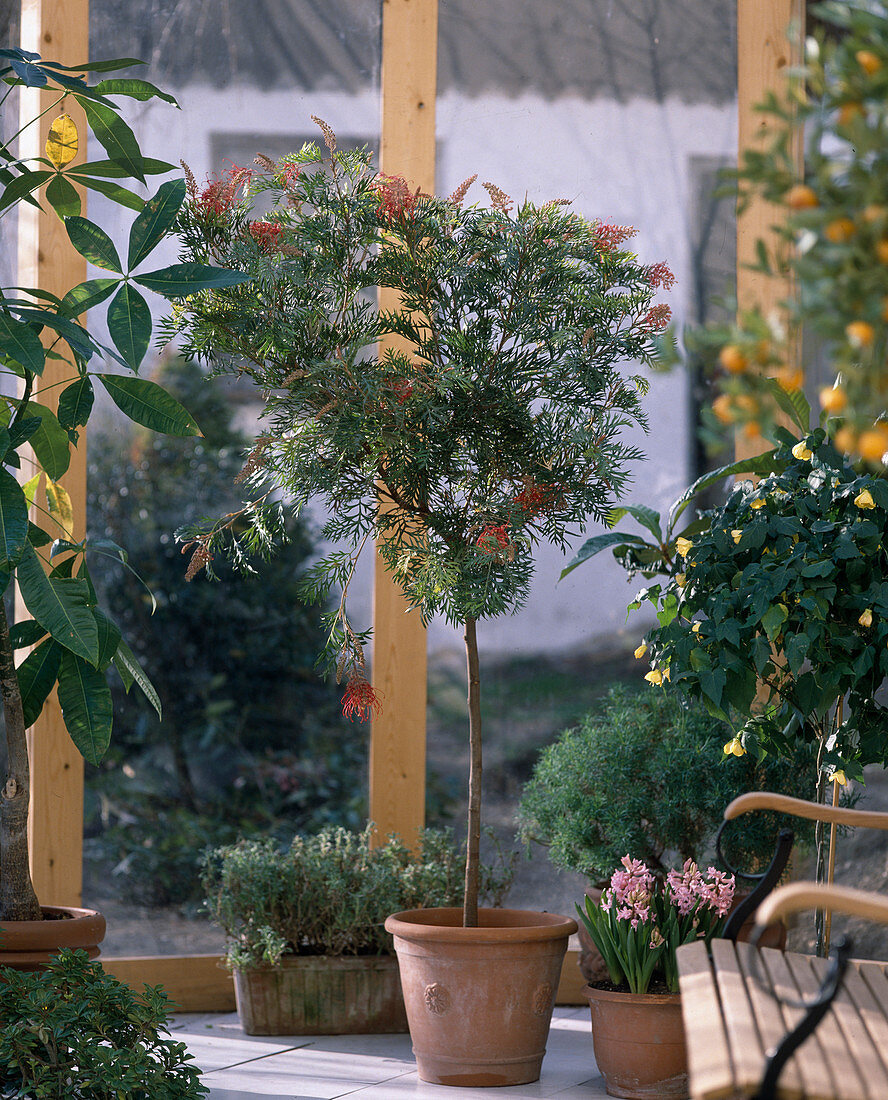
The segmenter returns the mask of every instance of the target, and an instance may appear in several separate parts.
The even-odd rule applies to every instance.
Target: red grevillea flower
[[[413,386],[412,382],[406,379],[398,379],[392,383],[391,388],[397,400],[399,405],[403,405],[412,396],[413,390]]]
[[[342,699],[342,715],[350,720],[367,721],[374,713],[379,714],[381,708],[381,704],[371,684],[359,673],[355,673],[349,680]]]
[[[261,249],[267,252],[274,251],[278,246],[278,242],[282,232],[281,226],[265,221],[255,221],[250,223],[249,228],[251,234]]]
[[[640,328],[655,332],[659,332],[665,329],[671,317],[671,310],[669,306],[661,303],[650,308],[640,322]]]
[[[412,192],[403,176],[393,176],[379,175],[378,180],[378,192],[379,204],[377,208],[378,215],[391,223],[412,218],[414,213],[419,192]]]
[[[602,252],[609,253],[615,250],[617,246],[636,234],[637,230],[631,226],[622,226],[598,222],[595,226],[593,232],[594,245]]]
[[[647,268],[646,277],[649,286],[654,289],[662,287],[667,290],[673,288],[675,281],[675,276],[665,262],[660,262]]]
[[[207,217],[223,217],[236,200],[237,192],[243,187],[249,185],[253,170],[232,165],[231,169],[221,178],[208,180],[205,188],[195,199],[195,206],[198,214]]]
[[[531,479],[528,479],[523,490],[511,499],[519,506],[524,513],[532,516],[554,505],[561,493],[556,487],[541,485]]]
[[[506,549],[508,545],[508,538],[505,524],[501,525],[489,525],[484,528],[476,541],[476,545],[487,554],[495,555]]]

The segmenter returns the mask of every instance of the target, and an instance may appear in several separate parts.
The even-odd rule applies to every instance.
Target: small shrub
[[[612,686],[600,707],[542,751],[530,781],[525,787],[519,808],[520,838],[545,844],[554,865],[587,875],[594,884],[603,885],[626,852],[662,874],[673,855],[699,862],[709,854],[726,805],[740,794],[753,789],[767,789],[807,798],[817,782],[814,755],[802,747],[792,760],[767,759],[758,763],[750,756],[725,758],[722,745],[732,737],[729,727],[711,718],[700,705],[685,706],[661,689]],[[725,844],[725,855],[740,870],[758,870],[770,860],[782,821],[778,815],[760,813],[744,818],[741,827],[730,831]],[[799,836],[798,821],[791,824]]]
[[[183,1043],[161,1037],[167,1033],[168,999],[160,987],[147,987],[139,995],[89,961],[86,952],[63,950],[43,972],[29,973],[0,968],[0,1097],[7,1100],[198,1100],[208,1093]]]
[[[330,828],[310,837],[297,836],[285,850],[270,839],[246,840],[208,853],[203,876],[208,910],[230,937],[229,964],[241,968],[278,963],[282,955],[367,955],[392,953],[392,939],[382,926],[387,915],[412,908],[461,905],[464,882],[464,858],[448,830],[424,830],[415,855],[394,837],[376,848],[371,848],[372,826],[360,832]],[[511,882],[511,865],[482,868],[482,891],[497,905]]]

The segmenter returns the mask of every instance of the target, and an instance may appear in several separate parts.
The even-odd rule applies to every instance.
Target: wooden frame
[[[403,603],[388,578],[377,568],[375,595],[374,684],[385,694],[385,715],[374,723],[371,751],[371,813],[381,832],[396,831],[408,837],[423,822],[425,778],[425,636],[417,616],[403,614]],[[437,0],[383,0],[382,133],[381,170],[402,175],[429,191],[434,190],[435,64],[437,49]],[[33,729],[33,849],[36,890],[47,901],[79,904],[81,891],[83,767],[56,713],[51,710]],[[757,120],[750,107],[775,85],[790,58],[784,32],[791,19],[804,13],[803,0],[738,0],[739,143],[743,148],[754,134]],[[161,983],[182,1008],[196,1012],[233,1008],[233,983],[215,955],[106,959],[105,968],[132,984]],[[23,46],[72,64],[88,56],[88,0],[22,0]],[[65,289],[86,277],[83,262],[70,248],[60,227],[24,221],[21,234],[20,259],[21,282],[38,280],[42,285]],[[786,293],[770,279],[768,287],[741,266],[749,259],[750,242],[767,230],[771,213],[758,206],[747,212],[738,231],[738,296],[741,303]],[[558,1003],[579,1003],[581,980],[576,964],[578,952],[571,950],[566,957]],[[65,479],[78,516],[84,517],[86,497],[85,467],[82,462]]]

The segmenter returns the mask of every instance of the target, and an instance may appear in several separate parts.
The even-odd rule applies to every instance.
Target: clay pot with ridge
[[[96,959],[100,953],[99,945],[104,937],[106,929],[105,918],[97,911],[80,908],[56,906],[41,906],[45,919],[38,921],[10,921],[0,925],[0,965],[26,971],[40,970],[63,948],[86,950],[90,959]]]

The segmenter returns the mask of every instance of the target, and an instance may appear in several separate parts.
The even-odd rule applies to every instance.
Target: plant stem
[[[478,927],[479,862],[480,856],[482,757],[479,662],[475,619],[467,618],[465,624],[465,640],[467,663],[470,760],[466,852],[466,864],[463,927]]]
[[[817,803],[825,803],[826,776],[823,767],[823,758],[828,732],[822,725],[818,728],[817,783],[815,799]],[[822,884],[825,880],[826,860],[826,848],[824,822],[818,821],[815,825],[815,848],[816,854],[815,881]],[[819,957],[825,957],[825,911],[819,908],[815,913],[815,954]]]
[[[17,677],[4,602],[0,595],[0,687],[6,730],[7,752],[7,772],[0,796],[0,850],[3,854],[0,866],[0,920],[40,920],[42,915],[30,876],[27,831],[30,794],[29,760],[21,694]]]

